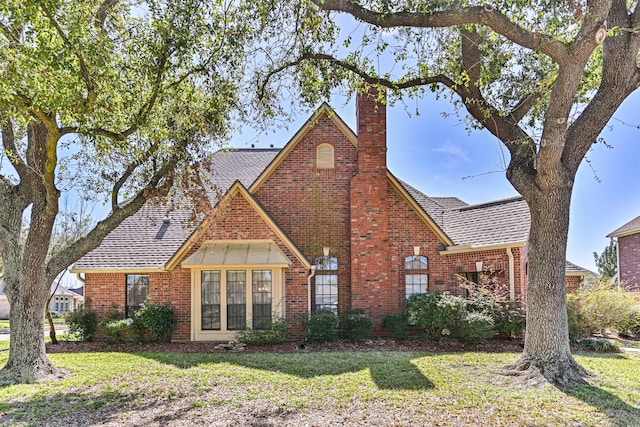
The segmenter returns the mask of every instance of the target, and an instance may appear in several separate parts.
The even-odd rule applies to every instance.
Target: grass
[[[547,384],[530,388],[499,372],[503,366],[514,362],[518,355],[513,353],[475,353],[440,354],[419,352],[345,352],[341,353],[242,354],[129,353],[70,353],[49,355],[54,364],[72,372],[65,380],[35,385],[23,385],[0,388],[0,425],[91,425],[95,424],[126,425],[324,425],[414,425],[531,426],[535,425],[618,426],[640,426],[640,358],[618,355],[585,354],[577,356],[578,362],[598,375],[591,379],[593,385],[561,390]],[[6,361],[7,354],[0,353],[0,365]]]

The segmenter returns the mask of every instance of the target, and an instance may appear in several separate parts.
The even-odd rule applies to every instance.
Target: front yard
[[[518,352],[477,352],[369,351],[267,353],[212,354],[150,351],[132,352],[85,352],[50,354],[53,363],[72,372],[66,380],[46,384],[0,387],[0,425],[68,426],[105,425],[185,426],[212,425],[294,426],[363,425],[518,426],[550,425],[567,426],[640,426],[640,357],[611,354],[604,355],[587,353],[576,356],[579,362],[596,374],[591,380],[592,385],[562,391],[548,384],[533,386],[522,384],[519,379],[499,374],[502,367],[517,360]],[[0,366],[6,362],[7,355],[0,352]]]

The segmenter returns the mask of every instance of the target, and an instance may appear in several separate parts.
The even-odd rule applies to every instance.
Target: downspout
[[[81,277],[81,273],[76,273],[77,278],[83,285],[84,289],[83,293],[83,297],[85,300],[86,302],[86,278]],[[74,301],[75,301],[75,297],[74,296]],[[83,302],[83,306],[85,305]],[[75,302],[74,303],[75,306]]]
[[[621,275],[620,260],[619,239],[615,238],[616,246],[616,254],[617,272],[616,276],[617,280],[617,286],[619,289],[621,285],[621,281],[620,277]]]
[[[316,265],[312,265],[310,274],[307,279],[308,293],[308,316],[310,319],[312,309],[311,298],[311,279],[315,276],[316,272]]]
[[[515,280],[514,261],[514,257],[510,247],[507,247],[506,250],[509,262],[509,285],[510,297],[511,301],[515,301]]]

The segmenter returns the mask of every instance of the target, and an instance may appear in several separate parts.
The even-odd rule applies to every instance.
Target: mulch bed
[[[522,342],[507,340],[492,340],[486,343],[472,346],[465,346],[453,339],[444,338],[439,341],[420,340],[396,341],[389,339],[379,339],[356,342],[346,341],[339,341],[316,343],[288,342],[276,345],[248,346],[241,353],[294,353],[317,352],[359,352],[382,351],[412,351],[435,352],[439,353],[472,351],[491,352],[522,352]],[[63,341],[56,345],[46,343],[47,353],[90,352],[169,352],[192,353],[226,353],[230,350],[215,348],[220,343],[147,343],[143,344],[133,343],[121,343],[111,344],[101,341],[86,343]]]

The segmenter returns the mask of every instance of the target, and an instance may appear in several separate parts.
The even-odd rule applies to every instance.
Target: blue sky
[[[453,107],[445,100],[437,100],[430,95],[423,99],[407,101],[408,107],[399,104],[387,108],[388,167],[395,175],[431,196],[454,196],[472,204],[510,197],[518,194],[505,177],[504,163],[508,156],[504,147],[498,140],[486,131],[468,131],[456,116],[442,117],[443,112],[452,113]],[[600,253],[609,242],[607,234],[640,214],[640,106],[640,91],[636,91],[614,115],[614,119],[601,135],[613,149],[601,144],[595,145],[587,157],[591,164],[583,162],[576,179],[572,201],[567,259],[595,272],[593,251]],[[261,134],[246,128],[232,140],[233,147],[267,147],[271,144],[281,148],[313,112],[306,114],[300,114],[291,121],[287,129]],[[355,100],[337,97],[328,101],[347,124],[355,130]],[[417,106],[421,114],[409,116],[407,110],[414,112]]]

